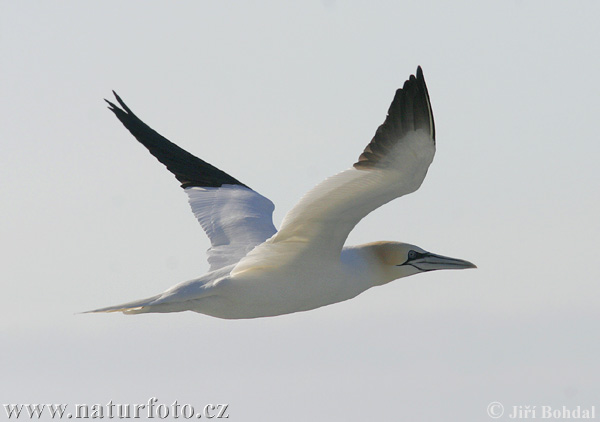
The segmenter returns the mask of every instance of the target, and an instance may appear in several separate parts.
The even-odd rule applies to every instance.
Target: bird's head
[[[405,243],[387,242],[378,242],[367,245],[372,251],[380,268],[383,272],[383,281],[379,284],[384,284],[390,281],[415,274],[429,271],[447,269],[459,269],[476,268],[476,266],[468,261],[435,254],[424,250],[417,246]]]

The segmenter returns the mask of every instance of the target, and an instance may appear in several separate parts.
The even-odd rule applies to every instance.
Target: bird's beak
[[[459,269],[478,268],[474,264],[468,261],[454,258],[447,257],[430,253],[425,253],[419,258],[412,260],[407,263],[422,271],[429,271],[445,269]]]

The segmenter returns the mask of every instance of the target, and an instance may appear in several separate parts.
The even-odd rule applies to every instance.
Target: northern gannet
[[[192,311],[224,319],[241,319],[274,316],[309,310],[350,299],[372,287],[383,285],[396,279],[431,270],[476,268],[471,262],[434,254],[412,244],[383,241],[354,246],[344,246],[347,236],[359,221],[373,210],[396,198],[416,191],[422,183],[435,154],[435,132],[433,114],[422,70],[418,66],[416,76],[412,75],[396,93],[385,120],[352,167],[325,180],[304,195],[285,217],[278,232],[272,223],[273,203],[235,178],[175,145],[142,122],[113,90],[120,108],[108,100],[109,108],[138,141],[174,174],[187,194],[193,213],[210,239],[211,246],[207,253],[210,271],[201,277],[181,283],[153,297],[95,310],[89,312],[121,312],[128,314]]]

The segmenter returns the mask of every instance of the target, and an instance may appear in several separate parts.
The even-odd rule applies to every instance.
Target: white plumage
[[[219,187],[189,187],[185,189],[192,211],[211,241],[211,247],[207,253],[211,271],[239,262],[249,252],[256,246],[262,243],[276,233],[272,220],[274,206],[271,201],[252,190],[239,185],[226,185]]]
[[[325,180],[307,193],[288,213],[277,232],[272,222],[273,203],[236,179],[178,147],[151,129],[135,116],[119,97],[115,95],[122,109],[110,102],[110,108],[135,137],[182,182],[193,212],[211,241],[208,257],[210,271],[200,278],[181,283],[154,297],[100,309],[91,312],[123,312],[129,314],[156,312],[176,312],[189,310],[221,318],[236,319],[272,316],[308,310],[349,299],[374,286],[417,273],[439,269],[475,268],[470,262],[436,255],[410,244],[395,242],[376,242],[364,245],[343,247],[349,233],[364,216],[389,201],[417,190],[423,181],[435,154],[435,130],[432,110],[422,71],[418,68],[416,77],[412,75],[396,93],[385,121],[378,129],[373,139],[352,167]]]

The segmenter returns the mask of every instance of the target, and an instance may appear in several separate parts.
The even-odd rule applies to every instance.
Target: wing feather
[[[277,232],[272,222],[273,203],[228,174],[184,150],[155,131],[138,118],[117,94],[113,92],[122,109],[106,99],[109,108],[140,143],[175,175],[188,195],[190,205],[195,216],[211,241],[211,247],[208,251],[208,260],[212,270],[236,263],[257,245],[263,242]]]
[[[422,71],[419,66],[416,77],[412,76],[396,93],[384,123],[378,128],[374,137],[351,168],[327,179],[308,192],[285,216],[280,229],[272,238],[254,250],[234,268],[233,275],[257,265],[269,265],[256,262],[261,259],[281,262],[301,254],[329,255],[331,259],[338,257],[350,232],[360,220],[375,209],[396,198],[415,191],[422,184],[435,153],[435,131],[432,111]]]
[[[376,134],[360,156],[354,167],[358,169],[368,169],[376,166],[385,167],[390,160],[389,155],[394,145],[398,144],[403,138],[412,132],[423,131],[428,134],[435,145],[435,126],[428,92],[421,67],[417,67],[416,78],[413,74],[404,84],[402,88],[398,89],[388,111],[388,114],[383,124],[377,129]]]
[[[211,247],[207,253],[211,271],[238,262],[257,245],[262,243],[277,232],[271,220],[274,206],[271,201],[254,191],[243,186],[235,185],[224,185],[218,188],[210,187],[192,187],[184,189],[188,195],[192,211],[211,241]]]
[[[105,101],[109,104],[109,108],[138,141],[148,149],[150,153],[158,159],[181,183],[182,188],[194,186],[203,186],[218,187],[224,184],[245,185],[228,174],[184,150],[161,135],[151,128],[136,116],[113,90],[117,102],[121,105],[122,109],[106,99]]]

